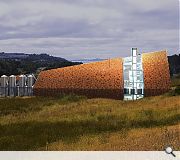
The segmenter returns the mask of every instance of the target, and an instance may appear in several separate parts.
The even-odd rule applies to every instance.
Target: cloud
[[[140,48],[140,51],[150,51],[162,49],[167,49],[171,55],[178,52],[178,2],[170,0],[153,0],[149,1],[139,0],[110,0],[33,0],[8,0],[10,1],[0,0],[0,4],[1,8],[0,13],[0,42],[1,50],[7,52],[26,52],[35,53],[46,52],[58,56],[62,56],[69,59],[92,57],[106,58],[120,56],[129,56],[131,46]]]

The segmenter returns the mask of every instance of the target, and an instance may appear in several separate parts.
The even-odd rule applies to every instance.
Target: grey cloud
[[[3,7],[0,13],[0,33],[0,45],[2,51],[39,52],[45,52],[71,59],[86,57],[102,57],[104,58],[129,55],[129,51],[131,47],[136,47],[140,48],[140,51],[149,51],[165,49],[169,50],[169,54],[178,53],[178,3],[171,0],[166,0],[162,1],[158,0],[147,1],[141,0],[110,0],[42,0],[26,0],[22,1],[18,0],[9,0],[11,1],[0,0],[0,3]]]

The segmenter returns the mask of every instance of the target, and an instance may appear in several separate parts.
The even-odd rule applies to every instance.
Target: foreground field
[[[175,150],[180,150],[180,127],[180,96],[170,96],[166,95],[146,98],[136,101],[126,101],[103,99],[87,99],[83,97],[71,96],[73,95],[56,98],[42,98],[38,97],[24,98],[12,98],[0,99],[0,150],[163,150],[165,146],[169,145],[173,146]]]

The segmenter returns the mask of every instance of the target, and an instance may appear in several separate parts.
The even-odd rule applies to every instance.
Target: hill
[[[0,55],[0,59],[6,59],[11,60],[9,59],[14,60],[12,59],[19,61],[17,60],[29,59],[27,60],[39,61],[37,60],[41,61],[39,60],[44,61],[51,61],[56,60],[63,61],[67,61],[66,59],[58,57],[51,56],[45,53],[38,54],[34,54],[18,53],[9,53],[1,52]]]
[[[93,59],[84,59],[72,60],[74,62],[82,62],[83,64],[86,63],[97,62],[106,60],[108,59],[95,58],[91,58]]]
[[[54,68],[58,68],[75,65],[79,64],[83,64],[80,62],[72,62],[67,60],[63,58],[58,57],[54,57],[47,54],[33,54],[15,53],[6,53],[2,52],[1,54],[0,52],[0,76],[4,74],[7,75],[15,75],[32,73],[37,74],[42,70],[52,69]]]

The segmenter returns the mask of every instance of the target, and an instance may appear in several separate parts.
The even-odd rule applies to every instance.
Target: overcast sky
[[[167,49],[170,55],[179,52],[179,33],[179,15],[178,11],[179,7],[178,0],[0,0],[0,51],[9,52],[45,53],[66,58],[70,60],[84,58],[108,58],[129,56],[132,47],[138,47],[140,52],[147,52]]]

